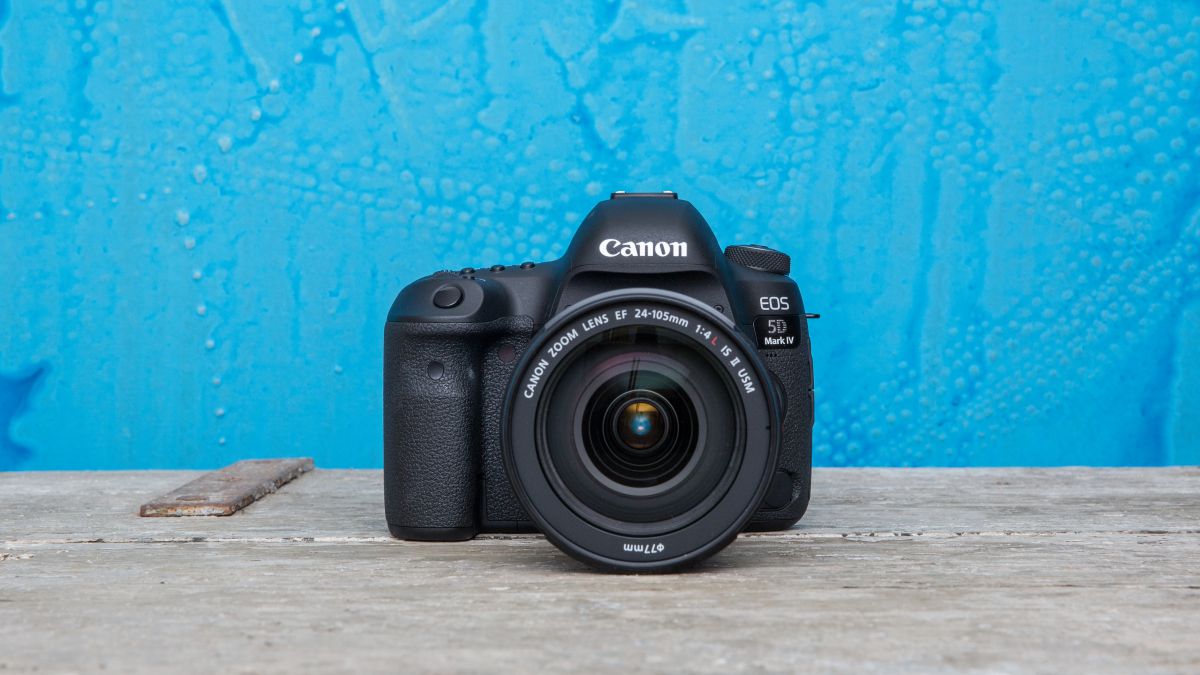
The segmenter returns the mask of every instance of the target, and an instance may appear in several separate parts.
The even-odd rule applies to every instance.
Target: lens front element
[[[678,471],[690,450],[681,442],[676,432],[680,425],[672,405],[658,392],[646,389],[631,389],[612,397],[611,392],[597,398],[587,405],[590,415],[585,413],[585,441],[589,459],[610,479],[628,486],[647,487],[660,483]],[[598,419],[595,412],[604,407],[605,411]],[[605,398],[612,399],[606,406]]]
[[[658,446],[666,434],[666,416],[660,406],[647,396],[658,396],[652,392],[634,391],[640,397],[620,407],[619,411],[613,418],[613,428],[624,450],[636,458]]]

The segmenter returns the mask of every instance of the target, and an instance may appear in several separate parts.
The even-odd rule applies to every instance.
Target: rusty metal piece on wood
[[[139,515],[145,517],[176,516],[229,516],[314,468],[312,458],[289,458],[265,460],[244,460],[204,475],[168,493],[141,505]]]

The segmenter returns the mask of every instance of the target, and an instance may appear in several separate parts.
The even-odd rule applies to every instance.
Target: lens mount
[[[627,289],[596,295],[561,312],[534,337],[513,374],[502,417],[502,452],[512,487],[526,511],[549,540],[572,556],[596,567],[628,571],[662,571],[690,564],[720,550],[736,536],[758,507],[778,463],[780,418],[777,399],[767,388],[774,384],[755,350],[726,317],[688,296],[656,289]]]

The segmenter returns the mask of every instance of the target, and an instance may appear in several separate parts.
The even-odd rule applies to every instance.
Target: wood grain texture
[[[180,472],[0,475],[0,671],[294,671],[737,672],[1196,672],[1200,667],[1200,564],[1200,469],[816,470],[812,512],[789,533],[747,535],[692,573],[660,577],[593,574],[536,536],[489,537],[456,544],[403,543],[386,536],[378,471],[318,471],[230,518],[142,519],[133,514],[137,491],[153,495],[194,475]]]
[[[287,459],[243,460],[216,471],[205,474],[167,493],[141,505],[139,515],[144,517],[229,516],[270,493],[304,473],[313,470],[313,460],[309,458],[285,458]]]

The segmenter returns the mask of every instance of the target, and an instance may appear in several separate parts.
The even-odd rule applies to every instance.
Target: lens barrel
[[[631,289],[599,294],[559,314],[534,338],[514,373],[502,418],[503,456],[511,483],[525,510],[552,542],[574,557],[601,568],[629,571],[664,571],[693,563],[723,548],[742,529],[760,503],[776,467],[779,445],[780,413],[769,375],[755,350],[726,317],[688,296],[655,289]]]

